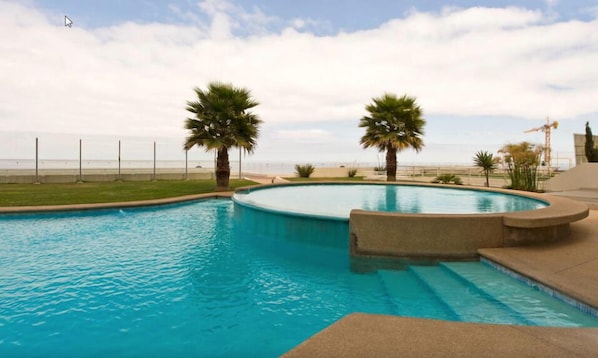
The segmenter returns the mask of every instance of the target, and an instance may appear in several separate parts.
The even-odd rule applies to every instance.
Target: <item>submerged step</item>
[[[521,316],[475,287],[464,280],[459,278],[453,273],[442,266],[410,266],[409,270],[429,286],[431,290],[455,312],[461,321],[478,322],[487,322],[507,324],[526,324],[529,322]]]
[[[476,286],[478,289],[526,319],[530,325],[549,326],[595,326],[595,319],[574,307],[547,295],[534,288],[498,271],[487,264],[479,263],[474,264],[455,262],[451,263],[441,263],[442,266]]]
[[[396,314],[407,316],[429,318],[452,320],[457,320],[459,319],[455,313],[437,297],[429,291],[429,288],[410,272],[405,270],[378,270],[378,275],[387,293],[395,308]]]
[[[351,292],[350,299],[342,304],[350,308],[350,312],[363,312],[385,314],[399,314],[396,309],[396,305],[389,296],[382,282],[376,276],[378,275],[374,272],[349,275],[344,284]]]

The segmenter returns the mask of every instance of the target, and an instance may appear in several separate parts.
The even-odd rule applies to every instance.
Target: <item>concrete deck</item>
[[[358,313],[349,315],[282,356],[288,358],[308,357],[312,358],[323,357],[425,357],[429,358],[440,357],[595,357],[598,351],[598,328],[578,329],[479,324],[365,314]]]
[[[580,201],[586,204],[590,209],[594,210],[598,210],[598,190],[594,189],[580,189],[576,190],[556,192],[551,192],[547,194],[555,196],[568,198],[573,200]]]

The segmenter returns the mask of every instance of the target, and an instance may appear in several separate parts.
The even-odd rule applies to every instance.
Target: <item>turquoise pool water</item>
[[[351,209],[361,209],[371,211],[377,211],[411,213],[452,214],[494,213],[533,210],[548,207],[545,202],[522,196],[486,191],[440,187],[404,185],[345,184],[324,184],[290,185],[274,187],[259,188],[235,193],[232,199],[245,205],[254,206],[274,211],[338,218],[349,218]]]
[[[360,273],[350,272],[346,247],[324,246],[250,234],[235,225],[234,208],[231,200],[209,200],[163,207],[54,214],[0,216],[0,356],[95,356],[99,357],[198,356],[220,357],[241,356],[272,357],[281,354],[350,312],[368,312],[456,320],[556,326],[598,326],[597,319],[504,275],[481,263],[450,263],[433,266],[412,266],[404,270],[376,270]]]

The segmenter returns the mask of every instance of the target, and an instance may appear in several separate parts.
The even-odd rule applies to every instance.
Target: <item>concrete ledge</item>
[[[589,209],[587,205],[583,203],[565,198],[541,194],[528,193],[523,195],[545,201],[549,203],[549,207],[541,209],[530,211],[507,213],[504,214],[504,222],[505,226],[521,228],[536,228],[550,226],[556,226],[580,220],[586,218],[589,213]]]
[[[462,259],[476,257],[478,248],[497,247],[503,246],[503,214],[474,215],[410,214],[401,214],[363,211],[364,210],[352,210],[350,216],[350,250],[351,256],[369,256],[422,258],[431,257],[441,259]]]
[[[598,328],[571,328],[537,327],[456,322],[356,313],[345,317],[283,355],[286,358],[311,357],[443,357],[595,357],[598,350]]]
[[[499,192],[508,195],[517,195],[547,202],[549,206],[543,209],[493,214],[413,214],[372,212],[360,210],[352,210],[350,216],[350,252],[352,257],[397,257],[451,259],[469,259],[478,257],[478,249],[517,246],[556,241],[566,239],[570,234],[569,223],[586,218],[590,214],[587,205],[573,200],[541,194],[499,189],[477,188],[464,188],[459,185],[458,189]]]

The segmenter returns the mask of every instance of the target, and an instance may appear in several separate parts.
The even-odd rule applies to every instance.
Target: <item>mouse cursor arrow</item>
[[[64,26],[66,27],[70,27],[68,28],[72,27],[73,22],[72,21],[69,17],[65,15],[64,18]]]

